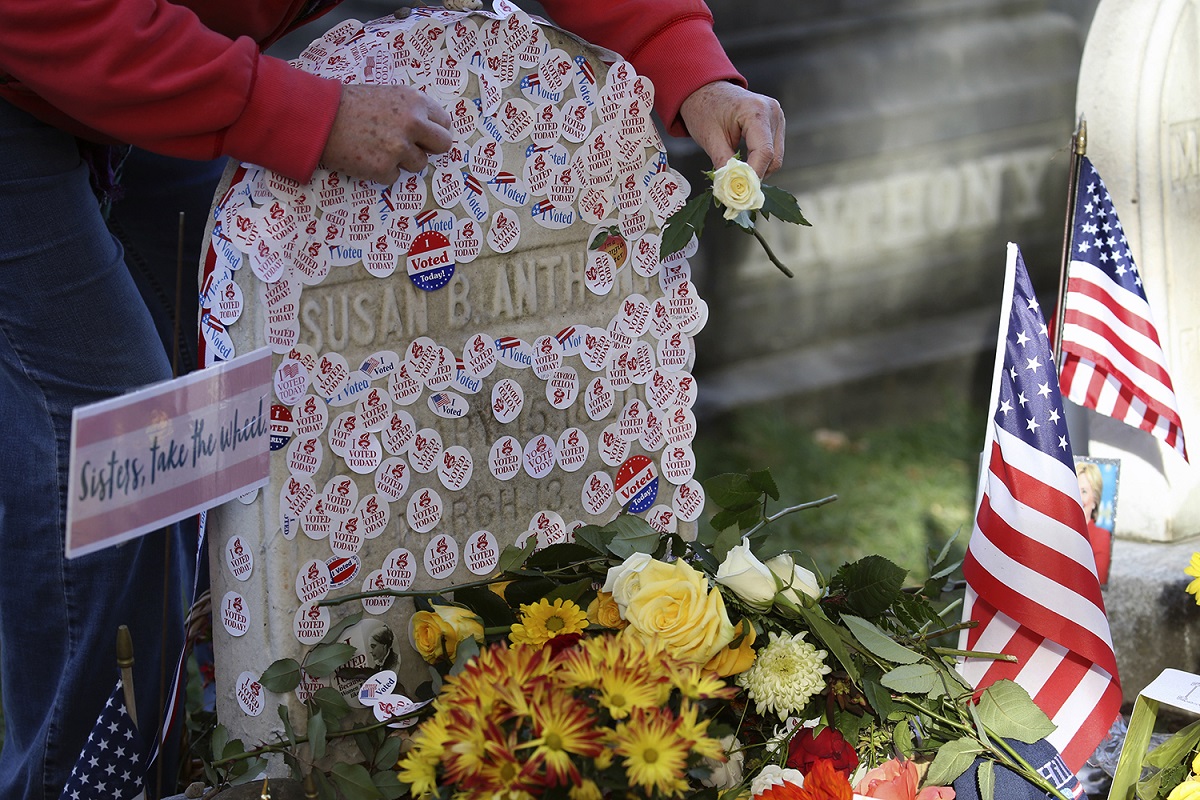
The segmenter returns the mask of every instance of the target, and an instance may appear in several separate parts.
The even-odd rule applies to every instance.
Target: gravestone
[[[443,590],[493,575],[502,548],[535,537],[538,546],[570,540],[578,524],[608,522],[624,507],[657,528],[690,535],[704,504],[690,445],[696,433],[693,337],[708,314],[691,281],[686,251],[660,264],[657,247],[663,219],[687,200],[688,184],[669,167],[649,116],[654,88],[614,53],[600,52],[498,0],[495,12],[465,14],[424,7],[401,19],[339,23],[294,61],[300,68],[348,82],[409,83],[441,99],[454,120],[456,144],[421,174],[404,174],[390,188],[321,170],[307,186],[246,164],[229,169],[216,197],[202,275],[201,328],[209,361],[267,345],[275,352],[271,483],[255,496],[213,511],[208,518],[215,624],[218,716],[236,738],[268,741],[282,730],[274,708],[286,702],[293,720],[303,720],[301,701],[328,684],[384,718],[429,675],[408,640],[412,600],[376,596],[324,608],[315,602],[375,589]],[[351,612],[365,612],[363,621],[339,635],[359,653],[329,680],[306,676],[294,694],[273,697],[256,680],[277,658],[296,658]]]
[[[1193,0],[1102,0],[1093,21],[1081,64],[1077,107],[1088,123],[1088,155],[1103,177],[1139,269],[1169,367],[1185,434],[1191,438],[1193,458],[1200,435],[1200,283],[1195,264],[1200,247],[1200,60],[1200,6]],[[1200,474],[1157,438],[1109,417],[1088,411],[1091,456],[1121,459],[1121,482],[1115,533],[1120,536],[1155,541],[1173,541],[1200,534]]]

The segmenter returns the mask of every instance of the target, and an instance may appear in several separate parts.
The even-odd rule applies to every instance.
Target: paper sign
[[[269,477],[270,395],[272,388],[271,350],[265,347],[241,357],[119,397],[73,410],[68,493],[66,555],[72,558],[132,539],[266,485]]]

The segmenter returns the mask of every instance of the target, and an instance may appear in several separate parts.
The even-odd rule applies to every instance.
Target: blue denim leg
[[[173,527],[72,561],[64,558],[65,492],[71,408],[170,377],[170,368],[153,321],[124,262],[123,249],[105,227],[73,139],[0,101],[0,556],[8,570],[0,579],[0,672],[7,732],[0,756],[0,799],[55,800],[116,678],[114,636],[120,623],[131,627],[135,649],[137,702],[143,729],[152,729],[159,715],[160,673],[170,677],[180,642],[184,592],[189,590],[194,546]],[[162,623],[164,599],[167,607],[166,648]],[[165,648],[167,665],[159,669]]]

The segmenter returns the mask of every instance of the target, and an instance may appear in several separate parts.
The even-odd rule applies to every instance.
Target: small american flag
[[[475,176],[464,170],[463,172],[462,172],[466,188],[476,194],[482,194],[483,190],[483,186]]]
[[[594,70],[592,66],[585,56],[581,55],[576,55],[574,60],[578,68],[578,72],[585,81],[589,84],[595,84],[595,77]]]
[[[565,344],[571,337],[575,335],[576,329],[574,326],[570,326],[560,331],[555,337],[560,344]]]
[[[116,686],[99,716],[60,796],[60,800],[90,800],[95,797],[110,800],[131,800],[142,796],[143,782],[147,761],[142,740],[125,706],[122,681],[118,679]]]
[[[452,397],[450,395],[443,393],[438,393],[431,396],[431,398],[435,407],[439,409],[446,407],[448,405],[452,405],[453,401]]]
[[[1106,187],[1091,162],[1081,155],[1079,183],[1074,216],[1062,338],[1061,382],[1067,399],[1151,433],[1187,459],[1182,424],[1165,357],[1136,266]]]
[[[523,89],[531,88],[536,86],[540,86],[540,75],[536,72],[532,72],[521,78],[520,87]]]
[[[495,340],[495,344],[498,349],[502,351],[519,346],[521,339],[514,337],[502,337]]]
[[[1017,663],[967,658],[960,671],[978,689],[1005,678],[1022,685],[1058,728],[1049,738],[1071,770],[1079,770],[1107,733],[1120,708],[1122,697],[1109,626],[1091,551],[1046,327],[1018,249],[1010,243],[1000,344],[993,388],[993,418],[988,427],[980,499],[963,569],[968,585],[963,619],[979,621],[979,627],[963,633],[964,648],[1017,656]]]

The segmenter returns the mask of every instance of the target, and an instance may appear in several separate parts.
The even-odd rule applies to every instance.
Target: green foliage
[[[702,233],[706,216],[713,205],[712,191],[710,189],[692,196],[685,205],[668,219],[663,230],[660,246],[660,257],[664,259],[680,251],[689,243],[693,236],[699,238]]]
[[[1025,689],[1012,681],[1002,680],[991,685],[981,695],[975,710],[979,720],[993,735],[1008,739],[1014,739],[1031,744],[1051,734],[1056,727],[1039,707],[1035,705]]]
[[[835,574],[830,586],[831,592],[844,595],[846,604],[851,609],[865,616],[877,616],[890,607],[900,594],[907,572],[882,556],[871,555],[850,564],[846,564]]]

